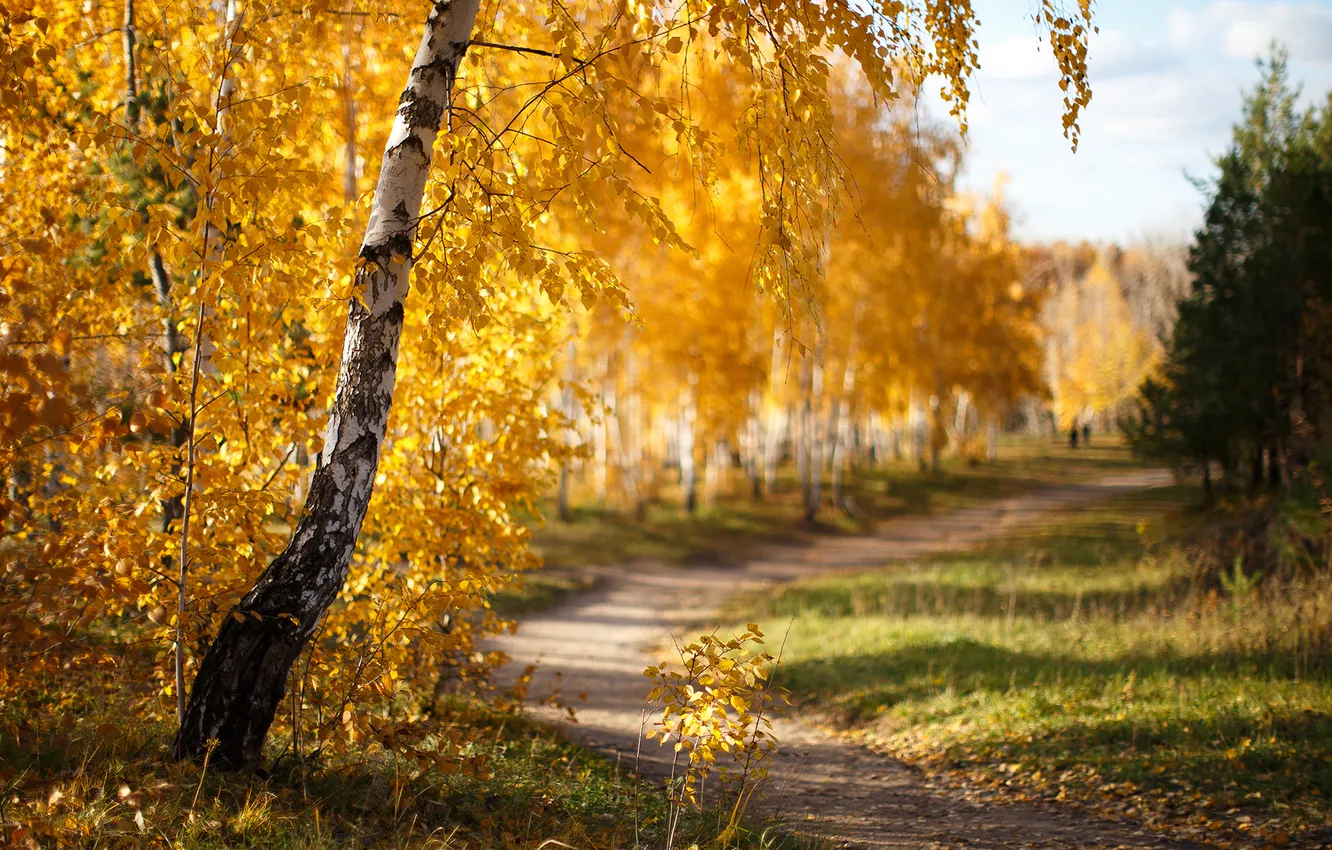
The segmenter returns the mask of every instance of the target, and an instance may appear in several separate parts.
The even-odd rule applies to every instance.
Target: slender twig
[[[206,777],[208,766],[212,751],[215,749],[216,741],[209,741],[212,745],[206,747],[204,760],[201,771],[199,783],[196,789],[190,808],[191,812],[195,809]]]
[[[522,46],[502,44],[473,39],[469,42],[473,46],[493,49],[497,49],[526,54],[537,55],[552,58],[558,58],[559,54],[549,51],[541,49]],[[575,61],[581,61],[575,57]]]
[[[186,427],[186,441],[187,451],[179,566],[175,655],[175,672],[178,721],[183,727],[185,714],[184,671],[184,626],[187,595],[187,555],[193,496],[193,484],[196,455],[197,396],[200,374],[204,324],[206,316],[207,298],[200,297],[195,332],[190,395],[190,414]]]
[[[259,489],[260,492],[266,491],[273,482],[277,476],[282,470],[296,448],[294,441],[288,448],[282,459],[278,463],[273,471]]]

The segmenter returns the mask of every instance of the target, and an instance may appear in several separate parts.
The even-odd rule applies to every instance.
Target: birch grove
[[[1012,289],[1017,259],[998,199],[964,211],[951,187],[976,55],[969,3],[704,2],[480,5],[478,0],[360,6],[317,0],[214,4],[23,2],[0,10],[0,424],[5,581],[0,588],[0,692],[19,694],[45,674],[75,677],[145,651],[151,664],[115,697],[139,717],[171,717],[185,704],[174,753],[224,768],[261,769],[274,729],[299,752],[350,751],[383,732],[384,717],[432,689],[446,661],[478,675],[496,663],[483,638],[509,626],[489,600],[537,565],[526,525],[564,472],[592,470],[593,489],[642,511],[674,474],[697,504],[727,479],[735,452],[767,492],[796,440],[807,463],[810,515],[824,509],[823,474],[882,439],[867,422],[898,432],[912,400],[936,385],[938,424],[964,391],[980,417],[996,417],[1030,386],[1032,294]],[[1090,2],[1042,3],[1037,18],[1065,92],[1065,133],[1073,145],[1090,92],[1085,71]],[[953,121],[912,138],[904,111],[926,79],[942,83]],[[454,768],[467,763],[465,740],[438,729],[437,744],[412,756]],[[972,347],[922,343],[922,327],[951,343],[980,328]],[[423,710],[392,729],[426,728]]]

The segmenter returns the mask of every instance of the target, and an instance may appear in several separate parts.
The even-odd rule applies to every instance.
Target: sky
[[[1077,154],[1071,152],[1060,122],[1062,98],[1048,45],[1039,40],[1031,17],[1037,0],[972,0],[979,20],[980,68],[973,81],[969,111],[970,148],[961,188],[988,193],[1001,172],[1010,178],[1004,193],[1013,209],[1017,235],[1026,241],[1077,240],[1129,243],[1152,237],[1184,242],[1201,219],[1205,200],[1189,177],[1209,179],[1216,173],[1211,159],[1228,147],[1232,125],[1239,117],[1242,94],[1258,80],[1255,61],[1275,38],[1289,49],[1291,80],[1303,84],[1303,102],[1322,102],[1332,86],[1332,0],[1269,2],[1230,0],[1098,0],[1093,7],[1099,32],[1091,38],[1088,62],[1094,97],[1081,122],[1082,136]],[[936,98],[929,113],[947,115]]]

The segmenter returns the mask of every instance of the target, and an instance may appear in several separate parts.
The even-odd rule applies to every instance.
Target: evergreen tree
[[[1235,127],[1232,147],[1216,161],[1220,169],[1202,228],[1196,231],[1188,263],[1194,278],[1190,296],[1182,303],[1162,374],[1141,387],[1140,414],[1128,430],[1139,451],[1184,465],[1218,463],[1232,481],[1247,467],[1249,485],[1255,488],[1267,481],[1289,484],[1317,456],[1324,410],[1328,405],[1326,358],[1321,347],[1327,322],[1329,239],[1332,235],[1332,116],[1329,109],[1298,111],[1298,90],[1289,84],[1285,52],[1278,49],[1260,66],[1264,78],[1245,100],[1243,119]]]

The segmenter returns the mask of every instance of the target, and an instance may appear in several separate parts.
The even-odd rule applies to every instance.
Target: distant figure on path
[[[1070,447],[1077,450],[1079,437],[1078,428],[1076,424],[1073,424],[1070,429]]]
[[[1091,433],[1090,424],[1083,424],[1082,433],[1084,446],[1090,448],[1090,441]]]

